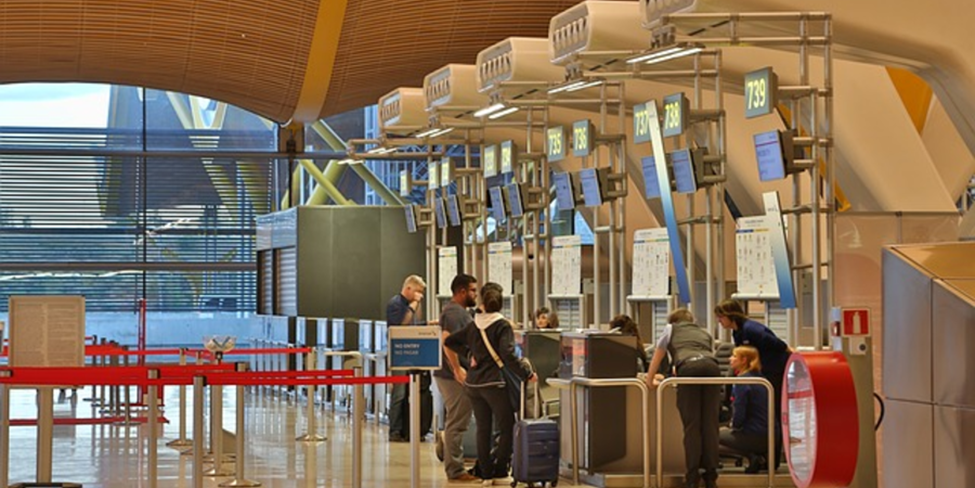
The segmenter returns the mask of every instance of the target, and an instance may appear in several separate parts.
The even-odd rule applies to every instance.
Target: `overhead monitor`
[[[645,191],[645,196],[647,199],[660,198],[660,188],[655,165],[655,158],[652,156],[641,158],[644,179]]]
[[[522,217],[524,213],[522,189],[520,184],[516,182],[508,184],[506,188],[511,216],[517,218]]]
[[[447,225],[447,221],[444,202],[443,198],[439,197],[433,197],[435,215],[438,228],[445,228]]]
[[[505,207],[505,203],[503,195],[503,190],[501,186],[489,187],[489,193],[492,210],[492,213],[496,221],[500,222],[504,220],[506,217],[507,212]]]
[[[676,191],[683,194],[694,193],[697,189],[697,183],[692,154],[690,149],[681,149],[670,154],[671,161],[675,183]]]
[[[586,168],[579,172],[580,176],[585,206],[590,207],[597,207],[602,205],[604,199],[602,183],[600,180],[600,175],[596,168]]]
[[[759,179],[762,181],[771,181],[785,178],[786,174],[786,162],[783,149],[782,140],[782,134],[777,130],[755,134],[753,137],[755,150],[759,173]]]
[[[447,210],[450,226],[460,226],[462,222],[458,195],[454,194],[447,195]]]
[[[553,172],[553,182],[555,187],[557,202],[557,208],[561,211],[574,210],[575,206],[575,195],[572,178],[572,174],[567,172]]]
[[[415,206],[412,204],[408,204],[403,207],[405,212],[407,229],[409,233],[415,233],[417,230],[417,219]]]

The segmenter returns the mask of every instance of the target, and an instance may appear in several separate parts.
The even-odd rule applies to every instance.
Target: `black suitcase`
[[[544,487],[547,482],[553,487],[557,486],[559,478],[560,448],[560,436],[557,422],[547,418],[539,419],[524,419],[524,386],[522,388],[521,416],[514,428],[512,466],[513,488],[519,483],[527,483],[530,488],[537,483]],[[533,383],[535,387],[536,403],[540,397],[537,383]]]

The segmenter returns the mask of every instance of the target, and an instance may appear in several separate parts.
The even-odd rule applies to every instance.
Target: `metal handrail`
[[[768,487],[773,488],[775,472],[773,468],[775,460],[774,453],[775,446],[774,437],[775,433],[774,422],[774,391],[772,385],[767,379],[760,377],[672,377],[664,379],[657,387],[656,404],[657,409],[656,414],[657,435],[656,442],[656,482],[658,487],[663,486],[663,445],[661,431],[663,423],[663,391],[666,387],[682,385],[715,385],[755,384],[765,387],[768,392],[768,453],[767,461],[770,467],[768,471]]]
[[[595,379],[579,377],[575,377],[568,380],[555,378],[550,378],[546,380],[549,385],[559,388],[564,388],[568,384],[570,396],[570,420],[573,481],[574,486],[579,484],[578,423],[578,402],[576,392],[579,385],[589,388],[608,387],[635,387],[640,390],[642,403],[643,461],[643,488],[651,488],[650,458],[651,432],[649,426],[650,389],[644,381],[637,378],[607,378]]]

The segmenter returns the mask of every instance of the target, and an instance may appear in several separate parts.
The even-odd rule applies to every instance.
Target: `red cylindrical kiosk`
[[[797,488],[847,487],[851,481],[856,470],[859,447],[859,426],[856,393],[851,371],[843,353],[831,351],[803,352],[793,354],[787,364],[783,387],[782,408],[783,439],[792,477]]]

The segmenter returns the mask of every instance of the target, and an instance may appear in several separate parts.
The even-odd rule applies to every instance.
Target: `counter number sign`
[[[592,125],[588,119],[584,119],[573,123],[573,155],[577,157],[585,157],[590,155],[592,142]]]
[[[770,114],[774,110],[777,105],[777,100],[778,82],[777,77],[771,67],[768,67],[745,74],[744,80],[745,93],[745,115],[747,119]]]
[[[452,176],[452,165],[450,157],[444,157],[441,161],[440,182],[440,186],[445,188],[449,186],[451,182]]]
[[[645,143],[650,142],[651,138],[650,131],[650,118],[647,103],[653,103],[655,102],[649,102],[642,104],[635,105],[633,110],[634,114],[633,118],[634,124],[634,143]]]
[[[565,157],[565,130],[563,126],[549,127],[547,133],[547,149],[547,157],[549,162],[562,161]]]
[[[512,172],[514,167],[515,151],[515,146],[512,140],[501,142],[500,148],[501,154],[501,174],[507,174]]]
[[[497,173],[497,146],[493,145],[484,146],[483,153],[483,167],[484,177],[494,177]]]
[[[687,124],[687,115],[689,107],[688,101],[683,92],[680,92],[675,94],[668,96],[663,99],[664,116],[662,134],[665,137],[679,136],[685,132]]]

